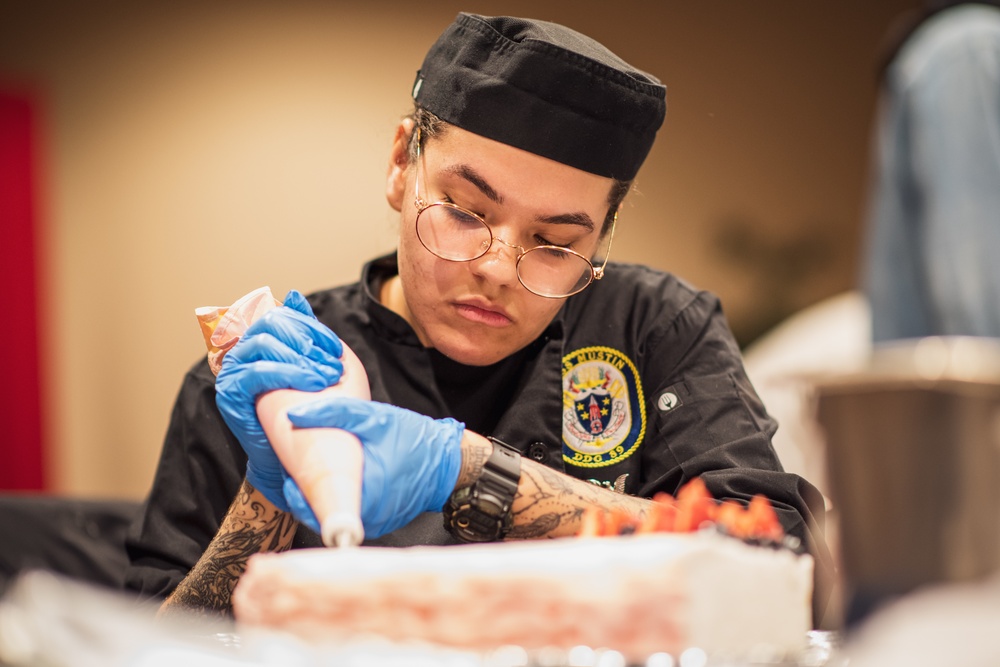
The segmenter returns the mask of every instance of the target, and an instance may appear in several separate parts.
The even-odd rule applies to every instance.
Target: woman
[[[620,206],[665,117],[665,89],[655,78],[630,66],[593,40],[554,23],[461,14],[430,49],[413,88],[416,112],[397,127],[389,161],[386,200],[401,215],[398,252],[367,264],[360,283],[312,294],[307,304],[297,293],[252,329],[228,355],[217,385],[202,365],[191,371],[181,392],[146,514],[133,533],[130,584],[151,595],[173,593],[164,606],[228,610],[230,592],[251,553],[319,543],[287,511],[314,526],[308,506],[283,473],[256,420],[254,398],[272,388],[320,389],[337,380],[340,337],[357,353],[368,373],[373,401],[322,400],[289,413],[296,425],[344,428],[357,434],[365,449],[362,519],[368,544],[404,545],[573,535],[586,508],[595,505],[643,514],[657,491],[673,492],[700,475],[716,497],[746,501],[759,492],[771,498],[786,529],[827,559],[817,527],[822,520],[822,498],[806,481],[782,471],[769,441],[776,428],[743,372],[740,355],[716,298],[671,276],[642,267],[606,263]]]

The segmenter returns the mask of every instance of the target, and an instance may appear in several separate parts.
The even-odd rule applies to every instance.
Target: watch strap
[[[458,539],[465,542],[484,542],[500,540],[507,534],[513,525],[512,506],[520,479],[520,454],[507,444],[490,437],[493,448],[478,479],[472,484],[455,491],[446,504],[443,512],[445,527]]]

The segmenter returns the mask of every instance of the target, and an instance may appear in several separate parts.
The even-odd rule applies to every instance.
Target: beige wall
[[[355,279],[363,259],[392,248],[395,222],[383,196],[386,154],[396,120],[408,109],[408,90],[425,49],[461,6],[456,3],[368,3],[377,9],[348,9],[332,2],[137,2],[31,3],[18,0],[0,13],[0,80],[28,81],[42,92],[46,115],[46,189],[42,258],[45,268],[45,408],[55,490],[72,494],[139,497],[147,491],[180,377],[203,351],[192,309],[200,305],[221,305],[264,283],[281,295],[291,287],[306,291]],[[746,341],[781,314],[852,285],[864,185],[869,123],[874,106],[874,48],[892,16],[912,1],[826,3],[826,10],[795,0],[750,3],[742,0],[617,4],[622,16],[611,16],[608,2],[478,2],[475,12],[520,14],[558,20],[596,37],[631,62],[658,75],[668,86],[669,118],[622,220],[614,257],[670,269],[721,295],[736,330]]]

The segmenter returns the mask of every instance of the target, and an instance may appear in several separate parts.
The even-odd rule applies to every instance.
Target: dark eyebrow
[[[472,184],[494,203],[503,204],[504,199],[479,173],[469,166],[464,164],[449,166],[445,171],[462,178]],[[595,229],[595,225],[591,217],[583,212],[578,212],[539,217],[537,221],[548,224],[569,224],[584,227],[589,233]]]
[[[496,204],[503,204],[504,200],[502,196],[477,172],[469,166],[464,164],[459,164],[448,167],[445,172],[461,177],[475,186],[488,198]]]
[[[595,229],[595,225],[592,219],[588,214],[581,212],[575,213],[568,213],[549,216],[542,216],[537,219],[541,222],[548,224],[566,224],[583,226],[589,233]]]

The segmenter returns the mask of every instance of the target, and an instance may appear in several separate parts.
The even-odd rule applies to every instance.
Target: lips
[[[453,304],[458,314],[469,321],[493,327],[503,327],[508,326],[514,322],[509,314],[501,307],[481,299],[464,299]]]

